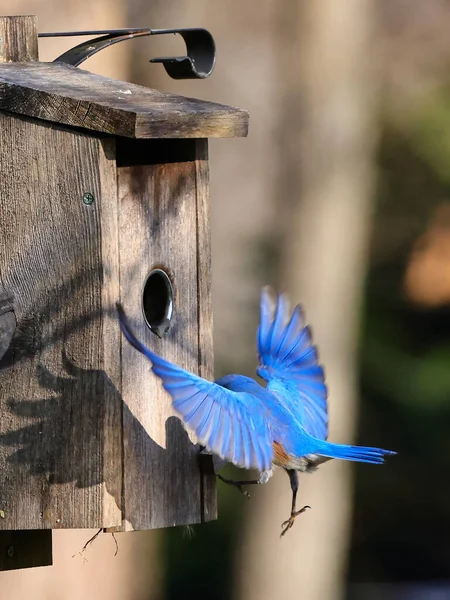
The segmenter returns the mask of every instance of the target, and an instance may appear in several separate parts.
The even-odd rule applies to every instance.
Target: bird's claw
[[[246,490],[243,487],[244,484],[240,482],[227,479],[221,476],[220,474],[216,474],[217,477],[223,482],[229,485],[232,485],[238,489],[246,498],[250,498],[250,493]]]
[[[282,523],[281,526],[283,529],[281,533],[280,537],[283,537],[289,529],[293,527],[294,523],[296,517],[307,510],[312,508],[308,505],[305,505],[304,507],[297,511],[291,513],[291,514],[290,518]]]
[[[246,498],[250,498],[250,494],[247,490],[243,489],[242,485],[238,484],[237,483],[237,488]]]

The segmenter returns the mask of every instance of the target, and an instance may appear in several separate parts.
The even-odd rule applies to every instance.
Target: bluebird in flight
[[[151,361],[153,372],[161,379],[163,386],[172,398],[174,408],[187,426],[194,431],[200,443],[211,453],[239,467],[258,470],[260,475],[258,480],[232,481],[219,476],[222,481],[236,485],[242,490],[243,485],[265,483],[271,478],[273,466],[282,467],[289,476],[292,493],[291,517],[282,524],[282,536],[292,527],[296,517],[310,507],[306,506],[297,511],[298,472],[313,472],[321,463],[334,458],[376,464],[384,463],[384,456],[396,453],[378,448],[345,445],[328,442],[327,390],[323,368],[318,362],[318,354],[300,306],[296,306],[291,315],[287,296],[277,296],[270,287],[262,289],[260,305],[260,323],[257,334],[259,362],[257,373],[268,384],[264,387],[250,377],[234,374],[225,376],[214,382],[208,381],[164,360],[137,340],[130,329],[121,306],[117,305],[122,332],[130,343]]]

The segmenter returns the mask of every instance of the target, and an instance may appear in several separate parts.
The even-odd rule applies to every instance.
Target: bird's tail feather
[[[331,458],[375,464],[383,464],[385,456],[397,454],[396,452],[388,450],[372,447],[355,446],[335,444],[327,442],[322,442],[316,453],[319,455]]]

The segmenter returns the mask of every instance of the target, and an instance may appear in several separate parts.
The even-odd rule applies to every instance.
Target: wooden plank
[[[182,144],[182,155],[193,159],[182,161],[177,159],[178,141],[172,140],[172,153],[167,148],[168,142],[160,142],[165,158],[171,155],[173,160],[164,164],[130,165],[131,153],[118,146],[119,218],[121,269],[121,300],[139,338],[161,356],[193,372],[198,372],[200,363],[199,349],[198,272],[197,185],[206,186],[208,181],[198,172],[200,168],[196,156],[196,141],[192,140],[190,153]],[[203,500],[203,479],[199,468],[198,447],[192,444],[172,409],[170,398],[150,370],[150,363],[124,340],[122,346],[122,389],[124,404],[124,529],[147,529],[202,522]],[[142,289],[148,273],[156,266],[165,269],[171,279],[175,294],[174,317],[168,335],[159,340],[147,327],[142,314]],[[141,155],[152,157],[151,162],[156,164],[157,142],[151,141],[147,152],[141,147]],[[208,287],[207,278],[200,277],[203,292]]]
[[[0,531],[0,571],[4,571],[52,565],[52,530],[28,530],[23,531]]]
[[[101,141],[100,158],[98,165],[100,182],[97,203],[97,212],[100,226],[98,232],[101,243],[101,262],[100,266],[102,289],[100,326],[103,345],[100,350],[102,354],[99,366],[102,366],[103,405],[103,448],[99,447],[99,452],[103,452],[103,472],[102,509],[101,526],[105,527],[122,521],[123,465],[123,449],[122,424],[123,403],[121,393],[121,357],[120,353],[121,333],[118,326],[115,305],[120,296],[120,281],[118,214],[117,174],[115,141],[110,139]]]
[[[63,64],[32,62],[0,65],[0,109],[54,122],[121,136],[137,138],[184,138],[239,137],[246,136],[248,129],[248,112],[241,109],[166,93],[129,83],[114,80]]]
[[[34,16],[0,16],[0,63],[38,61],[38,49],[37,18]]]
[[[199,373],[203,378],[214,380],[213,323],[212,300],[211,241],[209,191],[208,140],[197,140],[195,147],[196,151],[195,162],[197,218],[197,261],[198,327]],[[212,457],[208,455],[200,455],[202,515],[202,521],[206,522],[217,518],[217,503],[216,480],[213,464]]]
[[[0,113],[0,222],[0,283],[12,299],[18,325],[11,347],[0,363],[0,507],[5,517],[0,519],[0,529],[92,528],[119,524],[121,520],[121,417],[119,335],[112,304],[118,295],[117,199],[114,142],[46,126]],[[103,317],[109,309],[110,318]]]

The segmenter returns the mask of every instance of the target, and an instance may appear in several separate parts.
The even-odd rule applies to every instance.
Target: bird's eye
[[[143,289],[143,311],[145,320],[151,331],[161,337],[169,330],[171,321],[173,314],[173,306],[174,296],[172,284],[166,272],[159,268],[151,271],[147,277]]]

